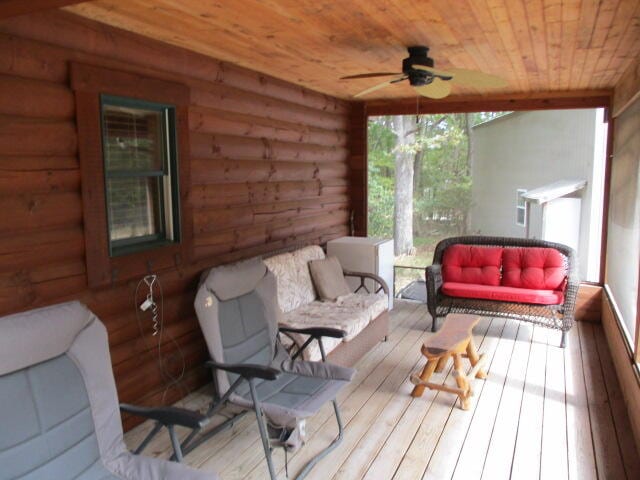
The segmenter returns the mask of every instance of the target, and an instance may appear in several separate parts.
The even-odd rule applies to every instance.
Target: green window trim
[[[105,199],[107,220],[107,238],[109,245],[109,257],[115,257],[130,254],[181,242],[180,221],[179,186],[176,117],[176,106],[124,97],[102,94],[100,98],[100,120],[104,174]],[[107,130],[106,112],[110,107],[158,113],[160,119],[156,134],[157,142],[152,145],[162,151],[148,154],[152,162],[154,156],[161,159],[159,168],[110,168],[112,141]],[[115,194],[111,189],[111,181],[120,183],[126,186],[127,180],[139,183],[138,187],[143,184],[146,193],[143,208],[147,210],[147,224],[153,224],[152,231],[137,235],[133,234],[113,239],[116,222],[113,212],[118,205],[112,198]],[[125,149],[125,141],[116,136],[115,143]],[[137,152],[138,142],[134,125],[133,142]],[[120,206],[127,204],[120,201]],[[135,207],[134,203],[128,205]]]

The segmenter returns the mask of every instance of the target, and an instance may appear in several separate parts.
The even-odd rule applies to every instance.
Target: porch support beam
[[[412,97],[405,99],[373,100],[366,103],[367,115],[406,115],[442,113],[456,113],[490,111],[541,110],[609,107],[613,92],[609,90],[580,90],[578,91],[561,91],[539,92],[523,94],[506,94],[479,96],[452,96],[439,100]]]

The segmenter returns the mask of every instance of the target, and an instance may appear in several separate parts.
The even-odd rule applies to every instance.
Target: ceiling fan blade
[[[478,71],[472,70],[453,68],[447,72],[453,76],[452,83],[482,88],[498,88],[505,87],[509,84],[506,80],[498,76]]]
[[[450,82],[457,84],[482,88],[497,88],[506,87],[508,84],[506,80],[498,76],[474,70],[455,68],[450,69],[446,71],[439,70],[420,65],[413,65],[413,69],[423,70],[442,77],[452,77]]]
[[[415,64],[411,66],[414,69],[426,71],[439,76],[449,77],[453,76],[453,75],[446,71],[439,70],[431,67],[424,66],[424,65]]]
[[[402,77],[398,77],[400,78],[389,80],[388,80],[382,83],[369,88],[354,95],[354,97],[359,97],[383,88],[399,81],[405,79]]]
[[[394,76],[401,75],[401,73],[397,72],[378,72],[374,73],[370,73],[353,75],[348,76],[340,77],[341,80],[350,79],[372,78],[376,77],[389,76]]]
[[[434,78],[432,83],[427,85],[414,87],[415,90],[421,95],[429,98],[436,99],[440,99],[445,97],[449,95],[451,90],[451,84],[447,81],[442,80],[438,78]]]

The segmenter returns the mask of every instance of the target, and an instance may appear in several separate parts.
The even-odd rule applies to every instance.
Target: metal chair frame
[[[255,383],[256,378],[271,380],[275,379],[280,372],[272,368],[258,365],[240,365],[228,365],[210,361],[206,363],[210,368],[231,371],[240,375],[221,398],[214,394],[205,416],[211,418],[222,410],[228,403],[230,397],[244,381],[248,382],[250,393],[271,480],[276,480],[277,476],[272,458],[272,447],[268,437],[266,419],[261,407],[261,402],[257,393]],[[168,427],[174,453],[169,460],[181,462],[186,455],[219,433],[231,427],[250,410],[244,410],[208,431],[202,433],[202,427],[193,428],[184,441],[180,442],[173,428]],[[344,429],[337,400],[332,401],[338,428],[338,435],[329,445],[310,460],[295,478],[299,480],[304,479],[316,464],[338,446],[344,437]],[[310,333],[310,337],[292,358],[297,358],[302,352],[314,339],[318,341],[323,363],[327,359],[321,335]],[[135,450],[134,453],[140,453],[160,431],[163,425],[158,422]],[[344,336],[344,332],[338,331],[340,336]]]

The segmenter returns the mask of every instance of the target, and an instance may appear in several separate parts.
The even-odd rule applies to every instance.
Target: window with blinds
[[[114,96],[101,95],[103,153],[105,177],[105,190],[109,235],[109,251],[111,256],[116,256],[179,241],[179,223],[175,120],[175,110],[173,106]]]

